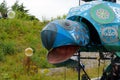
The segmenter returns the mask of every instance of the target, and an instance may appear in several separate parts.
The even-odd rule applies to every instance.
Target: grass
[[[45,73],[41,73],[40,70],[45,69],[43,68],[48,69],[55,66],[52,65],[47,62],[46,57],[47,53],[46,49],[42,46],[40,38],[40,33],[42,29],[47,23],[47,22],[30,21],[26,21],[17,19],[1,19],[0,22],[0,58],[0,80],[57,80],[77,80],[77,72],[69,68],[67,71],[66,69],[61,73],[56,73],[52,75],[49,76],[45,74],[47,74],[47,70],[46,69]],[[29,71],[26,71],[26,69],[23,65],[24,59],[25,58],[24,51],[24,50],[29,47],[32,47],[34,51],[34,53],[32,57],[31,56],[32,63],[31,67]],[[91,78],[94,77],[98,76],[98,69],[99,68],[95,67],[94,68],[86,70],[88,74]],[[102,72],[102,65],[100,68],[100,76]],[[81,72],[81,76],[83,73],[84,72]],[[36,69],[37,71],[37,72],[35,71]],[[48,71],[49,73],[49,70]]]
[[[32,58],[31,58],[34,63],[39,63],[39,65],[34,65],[38,67],[37,69],[38,71],[37,73],[33,71],[33,73],[31,68],[30,73],[26,72],[25,68],[23,66],[23,60],[25,57],[24,53],[19,53],[17,54],[9,55],[5,56],[6,59],[2,62],[0,64],[1,68],[0,66],[0,80],[7,80],[5,79],[10,80],[57,80],[55,79],[60,80],[76,80],[78,79],[77,72],[70,68],[64,68],[64,71],[62,72],[55,73],[51,75],[47,75],[47,74],[49,71],[49,70],[47,71],[47,70],[43,73],[39,70],[43,70],[44,68],[41,68],[44,67],[44,66],[41,67],[42,64],[41,62],[42,62],[39,56],[36,56],[36,54],[33,55]],[[98,77],[98,67],[93,67],[95,68],[86,69],[86,71],[90,77],[91,78]],[[99,77],[102,73],[103,65],[101,65],[99,69]],[[36,60],[32,59],[34,57],[39,59],[35,61]],[[83,70],[81,73],[82,76],[83,72]],[[50,68],[46,68],[45,69],[49,69]],[[44,61],[43,63],[45,63]],[[47,62],[46,63],[47,65]]]

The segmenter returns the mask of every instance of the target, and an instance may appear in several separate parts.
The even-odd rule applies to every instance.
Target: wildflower
[[[29,47],[30,48],[26,48],[25,51],[25,55],[28,56],[32,56],[33,54],[33,49]]]

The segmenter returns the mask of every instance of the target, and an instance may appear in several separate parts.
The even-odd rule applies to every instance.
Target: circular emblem
[[[103,4],[99,4],[95,6],[90,9],[90,14],[93,19],[97,22],[101,24],[105,24],[110,23],[114,20],[115,15],[113,11],[110,7]]]
[[[96,13],[97,17],[104,20],[109,18],[110,15],[108,11],[106,10],[101,8],[101,9],[96,10]]]
[[[106,28],[102,28],[102,39],[105,43],[109,43],[118,41],[118,33],[115,27],[104,27]]]

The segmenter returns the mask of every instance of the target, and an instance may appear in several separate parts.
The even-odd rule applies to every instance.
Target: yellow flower
[[[44,73],[46,74],[50,72],[50,70],[48,69],[44,69]]]
[[[25,55],[28,56],[32,56],[33,54],[33,49],[29,47],[30,48],[26,48],[25,51]]]

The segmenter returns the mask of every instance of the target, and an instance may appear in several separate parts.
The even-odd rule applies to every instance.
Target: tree
[[[25,5],[24,7],[23,2],[20,6],[18,3],[18,1],[16,1],[12,7],[12,10],[17,11],[23,12],[24,13],[28,13],[28,10],[25,10]]]
[[[0,4],[0,11],[3,18],[6,18],[7,16],[7,14],[8,8],[6,3],[5,0]]]
[[[36,17],[29,14],[28,13],[29,10],[26,10],[24,4],[23,6],[23,2],[22,4],[18,4],[18,1],[16,1],[12,7],[12,10],[16,12],[16,18],[20,19],[31,20],[38,20]]]

